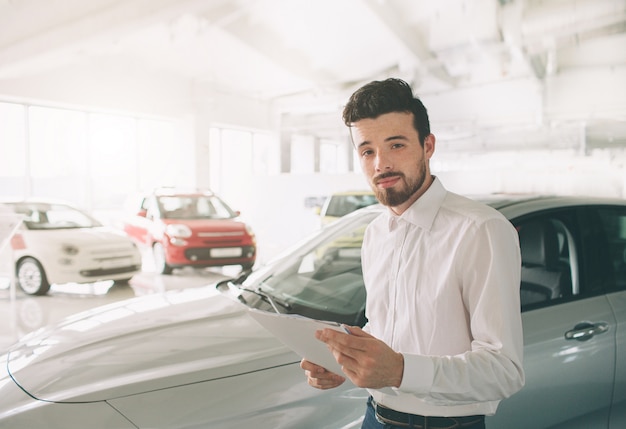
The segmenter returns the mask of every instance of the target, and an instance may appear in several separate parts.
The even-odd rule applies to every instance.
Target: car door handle
[[[568,340],[586,341],[590,339],[595,335],[604,333],[608,331],[609,327],[608,323],[604,322],[594,323],[587,322],[583,322],[576,325],[573,329],[566,332],[565,335],[565,339]]]

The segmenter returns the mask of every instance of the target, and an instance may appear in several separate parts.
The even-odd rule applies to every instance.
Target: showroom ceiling
[[[84,69],[87,64],[141,73],[165,75],[194,84],[207,85],[221,92],[263,100],[306,119],[310,126],[324,128],[325,114],[335,112],[351,91],[365,82],[391,76],[401,77],[410,82],[421,96],[451,92],[500,81],[543,81],[568,70],[626,65],[626,0],[235,0],[0,0],[0,81],[42,75],[69,68]],[[623,128],[623,111],[610,118]]]

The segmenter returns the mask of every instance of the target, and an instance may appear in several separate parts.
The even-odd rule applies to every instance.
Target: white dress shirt
[[[404,371],[401,387],[369,391],[377,402],[398,411],[429,416],[459,416],[495,413],[499,401],[518,391],[525,384],[522,363],[523,343],[519,293],[521,260],[517,232],[510,222],[495,209],[447,191],[436,177],[429,189],[399,217],[389,210],[374,220],[366,230],[362,252],[363,271],[367,293],[366,314],[369,320],[365,329],[404,356]]]

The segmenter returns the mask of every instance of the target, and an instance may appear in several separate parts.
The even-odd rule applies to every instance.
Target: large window
[[[26,173],[26,147],[24,143],[26,139],[26,111],[24,106],[18,104],[0,103],[0,146],[1,150],[0,161],[0,195],[7,197],[20,197],[26,192],[27,182],[25,181]]]
[[[256,176],[271,176],[279,174],[280,170],[280,154],[278,141],[269,134],[261,133],[254,133],[252,137],[252,153],[253,171]]]
[[[193,142],[187,143],[178,138],[174,121],[139,118],[127,115],[105,114],[85,111],[37,106],[28,106],[16,103],[0,103],[0,197],[18,199],[29,197],[61,199],[90,210],[97,209],[120,208],[128,195],[134,191],[168,185],[189,185],[194,183],[195,175]]]
[[[195,150],[193,141],[188,142],[182,141],[173,122],[161,120],[139,119],[137,125],[137,137],[138,151],[133,158],[135,175],[138,181],[137,188],[141,190],[147,190],[164,186],[190,186],[195,185]]]
[[[348,173],[350,169],[350,159],[349,157],[350,153],[347,149],[345,143],[328,140],[320,140],[320,173],[331,174],[335,174]]]
[[[310,174],[314,173],[315,167],[315,142],[312,136],[293,135],[291,143],[291,168],[290,172],[293,174]]]
[[[210,132],[209,153],[209,176],[212,190],[227,198],[230,204],[237,209],[251,210],[250,197],[250,190],[259,177],[264,177],[278,175],[280,171],[280,157],[278,141],[271,134],[251,131],[222,128],[212,128]]]
[[[59,198],[73,201],[77,203],[84,203],[88,190],[89,161],[86,141],[88,133],[87,121],[88,117],[86,113],[70,110],[31,106],[29,110],[29,136],[28,143],[29,151],[30,175],[32,179],[32,185],[30,192],[33,196]]]
[[[90,195],[99,196],[97,200],[91,202],[91,206],[95,208],[115,206],[124,202],[129,189],[134,189],[137,183],[135,166],[136,142],[136,122],[133,118],[108,115],[94,114],[89,117],[89,139],[88,143],[89,155],[89,163]]]

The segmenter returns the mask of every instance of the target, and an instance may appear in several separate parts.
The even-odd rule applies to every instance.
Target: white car
[[[364,325],[365,294],[360,259],[355,243],[365,226],[383,209],[376,204],[345,216],[246,276],[205,287],[145,296],[94,309],[69,318],[62,323],[27,335],[0,358],[0,429],[111,429],[272,428],[319,429],[360,428],[368,392],[346,381],[340,388],[322,391],[308,386],[297,356],[252,318],[248,309],[295,314],[354,325]],[[558,197],[491,201],[519,230],[523,264],[521,291],[526,381],[523,390],[501,402],[496,415],[486,418],[487,429],[621,429],[626,427],[626,201]]]
[[[0,211],[21,215],[22,223],[11,240],[13,263],[18,284],[25,293],[33,295],[45,295],[49,290],[51,284],[82,283],[90,283],[102,280],[128,281],[141,270],[141,253],[133,241],[122,232],[103,225],[87,214],[69,205],[55,202],[34,201],[0,202]]]

